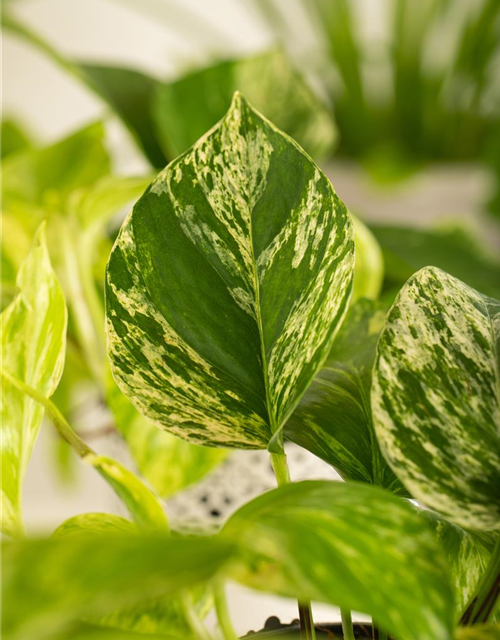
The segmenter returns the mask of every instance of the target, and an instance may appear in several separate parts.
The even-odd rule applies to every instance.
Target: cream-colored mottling
[[[372,390],[372,409],[377,434],[388,461],[411,493],[425,504],[440,512],[448,515],[463,527],[492,529],[500,526],[498,506],[486,504],[479,490],[473,488],[474,479],[484,479],[486,470],[500,478],[500,392],[496,378],[497,358],[491,324],[483,298],[461,282],[433,268],[421,270],[402,290],[395,304],[400,316],[389,321],[386,331],[390,331],[390,345],[379,350]],[[410,399],[404,400],[404,385],[400,376],[401,371],[411,371],[420,385],[425,388],[426,398],[437,414],[423,419],[415,413]],[[414,440],[429,454],[428,460],[433,469],[431,473],[405,454],[400,445],[400,438],[409,438],[404,432],[412,432]],[[484,441],[473,439],[466,429],[466,419],[483,425],[485,430],[497,430],[499,444],[496,449],[484,446]],[[438,371],[457,387],[458,401],[454,399],[445,385],[425,384],[430,371]],[[440,430],[447,443],[446,451],[431,443],[430,433],[432,429]],[[436,313],[437,307],[445,322],[445,330],[435,331],[428,316]],[[383,399],[385,394],[399,403],[399,411],[392,416],[386,408]],[[420,292],[429,292],[437,280],[442,288],[436,296],[430,295],[430,300]],[[409,327],[417,331],[417,338],[411,336]],[[484,422],[484,415],[491,416],[491,423]],[[472,364],[468,369],[463,364],[465,359]]]
[[[256,206],[266,192],[270,164],[277,138],[283,136],[236,95],[230,110],[223,120],[204,136],[188,151],[160,173],[149,191],[157,195],[168,197],[184,234],[200,251],[222,279],[233,301],[257,323],[262,345],[266,344],[266,328],[262,323],[259,298],[266,285],[266,275],[279,263],[279,269],[303,269],[306,258],[310,276],[304,275],[304,288],[293,303],[280,336],[261,356],[267,369],[262,372],[264,385],[270,386],[263,400],[273,424],[277,427],[284,411],[290,408],[298,380],[307,366],[311,378],[322,363],[332,339],[332,322],[340,325],[347,303],[354,264],[352,227],[345,212],[336,207],[334,192],[325,177],[315,168],[300,200],[264,251],[257,257],[254,252],[252,217]],[[237,386],[228,389],[217,371],[188,345],[147,298],[139,274],[130,220],[122,229],[116,249],[125,255],[134,286],[121,292],[110,280],[108,284],[119,303],[131,316],[131,322],[123,321],[127,328],[127,342],[122,342],[114,333],[112,312],[108,314],[107,330],[115,377],[134,404],[151,418],[168,426],[175,434],[230,444],[246,442],[246,446],[260,446],[267,441],[270,427],[260,416],[244,407]],[[164,346],[151,341],[133,319],[137,312],[152,318],[164,333]],[[148,368],[137,368],[130,360],[130,343],[138,347]],[[170,358],[183,367],[185,375],[176,374],[166,363]],[[196,204],[189,200],[186,183],[197,191]],[[301,160],[310,168],[311,161],[303,154]],[[293,141],[282,137],[301,154]]]

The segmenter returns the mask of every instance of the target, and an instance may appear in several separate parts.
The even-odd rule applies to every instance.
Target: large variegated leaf
[[[122,228],[108,263],[106,292],[108,350],[115,379],[122,390],[145,416],[178,435],[197,443],[235,447],[262,448],[287,419],[323,361],[348,305],[353,271],[353,230],[347,213],[327,179],[296,144],[253,110],[238,93],[226,117],[190,150],[167,167],[145,193]]]
[[[217,466],[228,455],[226,450],[195,445],[159,429],[137,411],[111,380],[107,395],[108,404],[113,413],[117,428],[123,436],[141,473],[154,488],[158,495],[167,497],[198,481]]]
[[[184,152],[225,114],[230,104],[234,91],[241,91],[251,103],[280,128],[294,138],[313,157],[323,157],[331,151],[337,137],[336,129],[332,115],[293,66],[286,54],[280,50],[273,50],[246,58],[222,62],[187,75],[173,82],[159,85],[153,111],[161,144],[167,157],[172,158]]]
[[[349,311],[324,365],[301,400],[285,427],[285,437],[307,449],[333,466],[343,478],[362,481],[388,488],[392,492],[405,495],[406,492],[383,458],[374,433],[370,405],[371,371],[375,357],[376,345],[386,314],[386,307],[383,303],[361,299]]]
[[[434,533],[448,560],[450,566],[455,587],[455,602],[456,620],[460,618],[475,591],[480,579],[484,574],[493,550],[495,542],[495,537],[488,533],[467,531],[451,523],[432,512],[422,509],[422,514],[428,521]]]
[[[44,540],[29,540],[4,544],[2,551],[2,602],[3,606],[2,629],[3,640],[49,640],[73,622],[91,616],[103,616],[121,607],[133,607],[156,598],[169,597],[213,578],[234,554],[234,547],[226,541],[206,538],[194,538],[184,539],[165,536],[141,536],[136,534],[126,535],[121,533],[117,535],[68,536]]]
[[[415,497],[448,519],[467,528],[488,530],[500,528],[500,402],[498,343],[500,332],[500,303],[485,297],[455,278],[432,266],[420,271],[408,281],[399,294],[389,314],[379,342],[372,389],[372,408],[376,432],[384,454],[396,474]]]
[[[18,294],[1,316],[2,371],[7,373],[30,385],[47,398],[55,391],[63,370],[66,340],[67,312],[63,293],[51,266],[45,240],[44,230],[42,226],[36,234],[30,253],[22,265],[17,278]],[[1,518],[2,532],[15,535],[22,531],[22,483],[44,414],[43,407],[25,395],[2,378],[1,419]]]
[[[356,482],[307,481],[284,486],[260,496],[243,507],[231,517],[223,530],[223,535],[236,539],[247,549],[247,563],[235,573],[236,579],[256,588],[295,597],[329,602],[342,608],[370,614],[395,637],[407,640],[446,640],[450,638],[453,622],[453,594],[444,555],[440,551],[426,522],[411,505],[379,488]]]

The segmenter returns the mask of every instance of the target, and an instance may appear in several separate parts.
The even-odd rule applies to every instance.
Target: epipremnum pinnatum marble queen
[[[284,424],[329,352],[336,329],[341,325],[349,301],[354,267],[353,229],[348,213],[325,176],[299,146],[258,113],[237,93],[226,116],[190,149],[165,168],[140,199],[122,227],[108,263],[106,285],[107,339],[113,373],[118,385],[144,415],[179,436],[202,444],[264,449],[273,433]]]
[[[500,302],[482,295],[459,280],[434,267],[426,267],[410,278],[399,294],[389,313],[379,341],[374,371],[371,398],[375,429],[384,455],[398,477],[418,500],[462,527],[487,531],[500,529],[500,379],[499,370]]]

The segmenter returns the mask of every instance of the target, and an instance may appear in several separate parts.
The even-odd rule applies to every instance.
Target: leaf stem
[[[13,376],[2,368],[1,376],[10,384],[42,405],[62,438],[83,458],[89,455],[95,455],[95,453],[78,435],[72,428],[54,403],[34,388]]]
[[[214,600],[218,623],[225,640],[238,640],[238,637],[233,627],[230,615],[223,581],[219,580],[214,583]]]
[[[459,623],[463,626],[471,626],[476,624],[488,622],[495,609],[496,604],[500,596],[500,535],[497,540],[488,565],[486,571],[480,581],[475,593],[465,611]]]
[[[311,606],[311,602],[299,602],[298,604],[301,632],[303,640],[316,640],[315,630]],[[291,480],[286,455],[285,453],[270,453],[271,464],[279,487],[291,483]]]
[[[199,616],[193,605],[192,600],[188,592],[182,592],[180,597],[182,608],[188,624],[195,637],[201,640],[212,640],[212,636],[208,631]]]
[[[341,616],[343,636],[344,640],[355,640],[354,632],[351,614],[350,610],[345,610],[341,609]]]

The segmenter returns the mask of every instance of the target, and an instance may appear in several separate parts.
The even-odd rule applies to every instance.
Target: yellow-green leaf
[[[36,389],[42,396],[49,397],[55,391],[63,370],[65,354],[67,314],[64,296],[51,266],[44,235],[44,228],[40,227],[35,237],[30,253],[22,265],[17,278],[18,294],[1,315],[2,341],[2,370]],[[17,536],[22,530],[22,486],[25,473],[44,414],[43,407],[28,397],[2,378],[1,430],[2,504],[1,516],[2,532]]]

